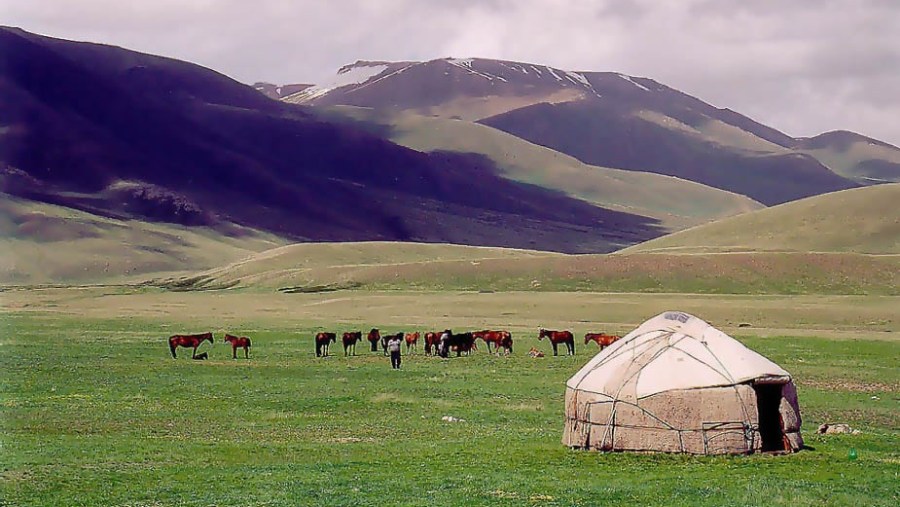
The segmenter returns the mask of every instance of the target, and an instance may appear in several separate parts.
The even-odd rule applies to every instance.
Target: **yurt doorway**
[[[779,410],[781,401],[783,384],[755,384],[753,387],[755,391],[757,400],[759,430],[762,440],[762,452],[780,451],[785,449],[781,419]]]

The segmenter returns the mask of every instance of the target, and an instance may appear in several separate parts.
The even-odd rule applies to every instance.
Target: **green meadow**
[[[0,348],[0,505],[242,506],[261,505],[896,505],[900,499],[900,374],[896,296],[700,296],[679,294],[519,293],[352,291],[300,294],[238,290],[171,292],[155,288],[123,286],[8,290],[2,293]],[[538,326],[623,332],[668,307],[685,309],[713,322],[793,373],[798,386],[807,449],[797,454],[720,457],[582,452],[561,446],[564,381],[597,351],[578,342],[576,357],[551,357],[549,344],[535,339]],[[312,336],[318,330],[368,329],[374,325],[385,331],[504,326],[514,331],[515,351],[511,357],[490,356],[482,349],[471,356],[444,360],[414,353],[404,356],[402,371],[391,370],[388,359],[360,344],[354,358],[333,345],[330,358],[315,358]],[[218,343],[201,347],[211,358],[192,362],[188,348],[172,360],[164,340],[172,333],[214,331]],[[231,349],[220,341],[225,330],[253,337],[252,358],[231,360]],[[818,436],[815,428],[824,421],[849,423],[860,434]],[[535,360],[525,354],[534,345],[549,355]],[[448,414],[465,422],[441,421]]]

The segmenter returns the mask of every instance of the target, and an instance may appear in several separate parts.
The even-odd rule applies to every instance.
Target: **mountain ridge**
[[[0,109],[8,119],[0,149],[0,165],[3,169],[2,190],[35,200],[68,206],[98,214],[192,223],[199,217],[206,226],[229,228],[229,223],[273,233],[295,241],[409,240],[573,251],[607,251],[663,233],[652,219],[601,208],[542,188],[504,180],[484,157],[451,153],[422,153],[397,145],[365,131],[322,121],[305,109],[268,98],[252,88],[198,65],[110,46],[71,42],[0,28],[0,93]]]
[[[422,115],[477,121],[538,144],[575,157],[587,164],[673,175],[742,194],[769,205],[866,184],[900,180],[900,169],[893,157],[900,157],[900,150],[878,141],[883,152],[866,153],[851,158],[834,156],[832,147],[823,151],[804,148],[805,138],[795,138],[728,108],[716,107],[654,80],[615,72],[567,71],[540,64],[478,58],[441,58],[417,62],[365,61],[341,66],[343,75],[362,70],[350,80],[338,80],[291,95],[283,100],[314,106],[345,105],[414,112]],[[749,182],[754,172],[762,172],[750,186]]]

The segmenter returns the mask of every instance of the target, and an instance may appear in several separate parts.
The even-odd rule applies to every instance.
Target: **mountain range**
[[[221,74],[193,64],[102,45],[58,40],[8,28],[0,30],[0,108],[6,121],[0,155],[5,193],[115,217],[132,217],[219,228],[227,233],[231,224],[268,231],[294,241],[403,240],[543,248],[564,251],[607,251],[664,233],[654,219],[602,208],[538,186],[523,184],[500,177],[492,163],[481,156],[446,152],[423,153],[397,145],[361,129],[323,121],[308,109],[272,99]]]
[[[174,223],[230,237],[270,234],[284,242],[383,240],[499,246],[567,252],[609,252],[691,226],[804,197],[900,179],[900,148],[850,132],[832,132],[811,138],[794,138],[728,109],[720,109],[653,80],[609,72],[572,72],[541,65],[497,60],[444,58],[423,62],[361,61],[339,68],[332,83],[279,85],[261,82],[248,86],[199,65],[105,45],[55,39],[12,28],[0,28],[0,191],[22,201],[56,204],[110,219]],[[15,232],[27,240],[31,228]]]
[[[362,61],[340,68],[333,83],[306,88],[282,99],[289,102],[319,106],[348,105],[478,122],[573,157],[591,165],[671,175],[751,197],[767,205],[867,184],[900,181],[900,148],[850,132],[830,132],[811,138],[794,138],[733,111],[716,107],[650,79],[609,72],[572,72],[541,65],[497,60],[444,58],[423,62],[380,62]]]

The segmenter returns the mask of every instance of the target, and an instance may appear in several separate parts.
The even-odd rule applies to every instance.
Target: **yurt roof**
[[[788,383],[791,379],[790,374],[777,365],[701,319],[683,312],[669,311],[652,318],[598,354],[568,380],[567,386],[573,389],[601,394],[620,399],[638,399],[671,390],[690,389],[735,385],[752,381],[758,383]]]

